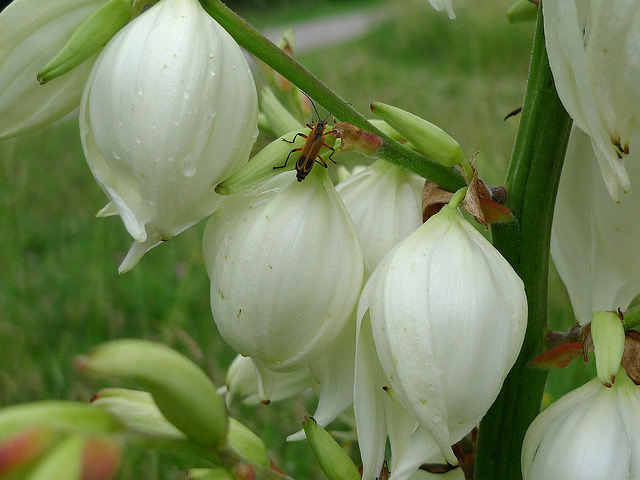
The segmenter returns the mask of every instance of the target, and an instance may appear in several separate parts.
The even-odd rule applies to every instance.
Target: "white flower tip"
[[[300,441],[306,439],[306,436],[303,428],[297,432],[286,437],[286,441],[289,442]]]
[[[142,242],[134,241],[126,256],[118,269],[118,273],[121,274],[128,272],[135,267],[146,252],[163,242],[159,239],[159,234],[154,235],[148,235],[146,241]]]
[[[114,203],[110,202],[106,205],[94,215],[94,218],[102,218],[112,216],[119,215],[119,213]]]

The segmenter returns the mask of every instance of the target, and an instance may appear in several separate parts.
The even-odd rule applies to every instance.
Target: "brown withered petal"
[[[449,202],[453,195],[454,194],[443,189],[438,185],[430,180],[426,180],[423,190],[422,201],[422,218],[424,223],[432,216],[439,212],[442,207]]]
[[[591,335],[591,325],[587,324],[583,329],[582,335],[582,339],[583,347],[582,345],[583,352],[583,356],[584,362],[588,362],[588,353],[592,351],[594,347],[593,341]]]
[[[371,154],[375,153],[382,143],[382,139],[376,135],[367,131],[363,130],[348,122],[339,122],[332,129],[335,137],[340,138],[342,142],[339,150],[342,152],[347,151],[354,151],[366,154]]]
[[[625,345],[621,364],[626,371],[628,376],[636,385],[640,385],[640,332],[634,330],[630,330],[625,333]]]
[[[472,215],[478,222],[483,224],[488,229],[488,223],[485,218],[480,202],[481,196],[486,195],[488,198],[488,192],[483,182],[479,181],[477,170],[473,168],[473,178],[468,187],[466,195],[461,204],[462,208]]]

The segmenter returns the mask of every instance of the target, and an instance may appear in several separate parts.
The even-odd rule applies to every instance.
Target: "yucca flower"
[[[389,253],[379,264],[365,287],[358,306],[358,339],[356,361],[355,411],[366,480],[373,478],[379,472],[384,453],[385,433],[389,434],[392,444],[403,444],[395,450],[402,453],[391,479],[405,479],[424,462],[440,452],[449,463],[458,463],[450,447],[477,425],[497,396],[507,374],[517,357],[524,338],[527,315],[527,303],[522,281],[499,252],[458,213],[455,206],[447,205]]]
[[[224,29],[207,14],[196,0],[162,0],[124,28],[110,41],[97,60],[84,93],[80,110],[80,125],[85,156],[96,179],[111,201],[98,215],[119,214],[134,242],[120,269],[126,271],[133,267],[147,250],[171,238],[211,214],[224,198],[214,192],[214,186],[245,163],[257,134],[257,97],[252,76],[241,49]]]
[[[547,0],[543,7],[546,45],[550,64],[558,94],[564,106],[578,127],[589,135],[601,172],[610,195],[616,200],[620,199],[620,191],[629,192],[632,186],[624,165],[640,162],[640,88],[637,80],[640,75],[640,51],[637,47],[640,37],[640,3],[636,1],[610,3],[592,0]]]
[[[640,292],[640,258],[636,253],[637,240],[640,236],[640,224],[632,219],[640,217],[640,189],[634,189],[617,202],[612,200],[603,181],[593,151],[592,143],[586,134],[574,126],[570,139],[557,195],[551,239],[551,254],[558,271],[567,289],[576,318],[582,326],[590,321],[593,312],[627,308],[632,299]],[[640,162],[627,165],[631,181],[640,181]]]
[[[336,340],[345,327],[355,306],[360,291],[363,273],[362,253],[354,226],[324,168],[315,168],[304,182],[296,182],[295,172],[285,172],[251,188],[230,196],[213,215],[208,223],[203,242],[205,264],[211,281],[211,304],[214,319],[224,340],[242,355],[252,357],[261,374],[263,391],[267,398],[272,371],[290,371],[307,366],[318,359]]]

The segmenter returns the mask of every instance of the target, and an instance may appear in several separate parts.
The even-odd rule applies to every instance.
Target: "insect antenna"
[[[344,101],[333,107],[329,112],[323,121],[325,124],[326,122],[329,117],[333,112],[337,108],[343,105],[347,104],[351,105],[348,101]],[[301,90],[300,90],[310,101],[312,105],[319,121],[321,118],[317,109],[314,102],[313,101],[310,96]]]
[[[331,114],[339,107],[346,104],[351,105],[349,102],[345,101],[343,102],[342,102],[332,108],[327,115],[324,120],[325,124]]]

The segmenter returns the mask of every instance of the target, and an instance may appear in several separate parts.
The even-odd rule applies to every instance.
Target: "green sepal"
[[[270,88],[266,86],[262,88],[260,98],[260,109],[264,116],[268,128],[274,135],[279,136],[286,135],[288,132],[300,130],[304,127],[300,121],[284,107]]]
[[[593,342],[596,364],[597,376],[605,387],[611,387],[615,381],[616,374],[620,368],[625,342],[625,335],[624,328],[620,319],[616,313],[598,311],[593,314],[590,329]]]
[[[246,164],[238,170],[233,175],[222,182],[215,188],[216,194],[227,195],[239,192],[282,172],[295,169],[296,163],[299,157],[299,152],[290,153],[295,149],[300,148],[305,144],[305,138],[298,135],[293,143],[289,143],[298,133],[306,135],[310,133],[309,128],[292,131],[273,141],[259,152]],[[335,144],[335,138],[332,134],[326,136],[324,142],[330,145]],[[282,166],[289,155],[286,167]]]
[[[76,29],[69,40],[56,56],[45,65],[37,76],[39,83],[44,84],[72,70],[103,47],[116,33],[126,25],[131,16],[132,0],[111,0],[85,19]]]

